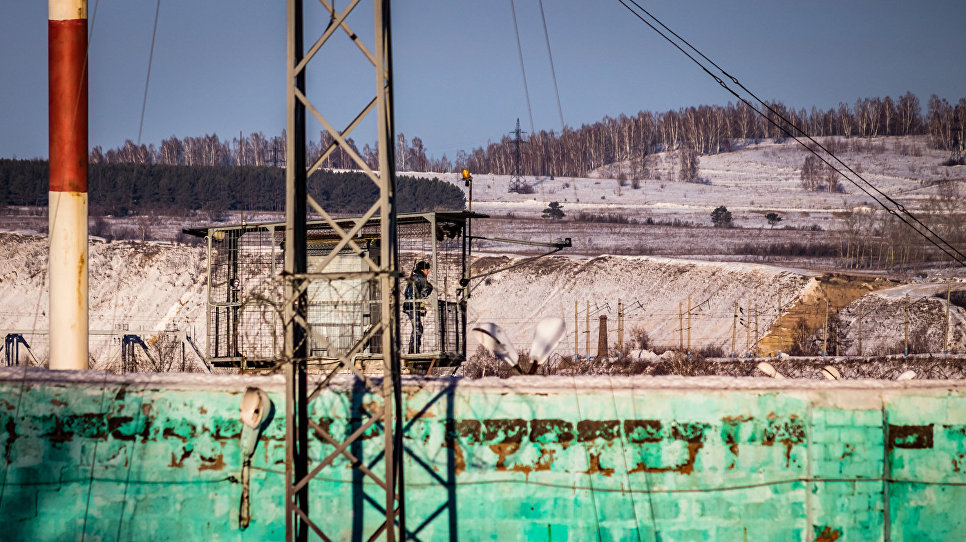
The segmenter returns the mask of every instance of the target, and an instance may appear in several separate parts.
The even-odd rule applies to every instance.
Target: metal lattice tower
[[[514,135],[514,172],[508,188],[508,192],[525,194],[533,192],[530,185],[524,181],[520,172],[521,156],[520,146],[523,141],[521,135],[528,133],[520,129],[520,119],[517,117],[515,130],[509,134]]]
[[[363,538],[394,540],[405,532],[402,488],[401,449],[399,443],[401,412],[398,306],[393,302],[397,295],[399,282],[394,189],[390,30],[389,0],[373,0],[374,50],[367,48],[345,20],[359,3],[350,1],[342,11],[336,11],[332,0],[319,0],[331,16],[327,26],[307,52],[303,51],[303,0],[287,0],[287,120],[286,143],[286,214],[284,268],[285,297],[283,318],[285,335],[284,357],[286,380],[286,534],[288,540],[308,540],[310,531],[323,540],[329,540],[323,531],[324,522],[310,516],[310,481],[333,466],[335,459],[347,459],[355,474],[385,490],[385,501],[371,508],[386,516],[383,523]],[[333,35],[344,32],[362,53],[361,61],[375,68],[375,96],[345,129],[337,131],[307,97],[305,84],[307,64],[318,56]],[[307,177],[337,148],[346,153],[378,188],[378,198],[351,228],[337,222],[307,191]],[[353,346],[335,345],[310,324],[307,307],[313,288],[349,288],[361,284],[378,292],[378,312],[367,332]],[[381,398],[381,404],[367,405],[358,428],[341,438],[320,422],[309,418],[310,405],[322,392],[337,372],[354,372],[365,392]],[[377,117],[379,166],[376,172],[344,141],[350,132],[373,111]],[[306,225],[307,207],[329,224],[338,237],[335,243],[312,247],[318,262],[309,270]],[[366,432],[381,427],[385,439],[380,469],[353,454],[351,445],[360,441]],[[383,379],[368,379],[355,364],[353,356],[374,341],[381,343]],[[338,356],[338,363],[325,366],[325,374],[309,392],[310,338]],[[333,141],[310,163],[306,156],[306,112],[311,113]],[[378,252],[363,249],[353,239],[370,218],[379,218],[380,240]],[[351,254],[364,264],[362,271],[337,270],[332,264],[343,254]],[[310,435],[321,444],[312,450],[333,450],[324,457],[310,458]]]
[[[958,113],[954,113],[951,132],[952,132],[951,153],[950,162],[954,164],[961,163],[963,155],[964,144],[962,130],[960,127],[960,121]]]

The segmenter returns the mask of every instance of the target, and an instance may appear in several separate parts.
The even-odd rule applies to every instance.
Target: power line
[[[513,22],[517,45],[519,58],[523,77],[523,82],[525,93],[531,128],[531,134],[534,133],[534,123],[526,76],[525,68],[516,16],[514,4],[514,0],[510,0],[511,11]]]
[[[566,130],[566,126],[564,120],[559,92],[551,48],[547,26],[544,11],[542,0],[538,0],[548,54],[554,86],[559,115],[562,129],[562,133]]]
[[[628,1],[719,71],[781,121],[776,121],[751,104],[748,100],[729,87],[722,78],[715,74],[705,65],[631,7],[625,0],[618,0],[624,7],[686,56],[710,76],[723,88],[770,123],[797,142],[844,178],[853,184],[885,210],[899,219],[930,243],[962,266],[966,267],[966,255],[961,252],[920,220],[901,204],[880,190],[846,164],[833,153],[742,84],[739,80],[710,59],[689,42],[668,27],[634,0]],[[816,146],[894,207],[890,207],[871,192],[826,159],[789,130],[785,125],[792,128]],[[910,219],[920,227],[914,226]]]
[[[158,21],[160,5],[161,0],[157,0],[156,9],[154,20],[152,36],[146,80],[139,126],[138,141],[138,145],[140,145],[141,141],[144,117],[146,106],[146,102],[153,59],[153,54],[155,45],[156,33]]]

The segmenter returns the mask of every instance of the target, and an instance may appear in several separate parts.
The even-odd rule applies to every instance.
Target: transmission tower
[[[509,183],[508,192],[513,193],[529,194],[534,192],[531,186],[524,181],[520,172],[521,162],[521,151],[520,147],[523,142],[521,135],[528,133],[520,129],[520,119],[517,117],[515,130],[509,134],[514,136],[514,166],[513,175]]]
[[[402,431],[398,312],[398,267],[393,139],[389,0],[373,0],[374,46],[370,51],[345,19],[359,4],[353,1],[337,12],[333,0],[319,0],[331,17],[308,52],[303,51],[303,0],[287,0],[287,51],[286,208],[283,319],[285,334],[283,361],[286,379],[286,540],[306,541],[311,531],[321,540],[331,539],[322,531],[329,522],[310,516],[310,482],[343,477],[344,463],[336,468],[336,461],[347,461],[356,479],[374,484],[365,493],[384,490],[385,500],[371,499],[350,512],[355,517],[376,515],[378,525],[361,539],[385,538],[390,541],[405,538],[401,435]],[[343,130],[336,130],[306,95],[306,73],[309,63],[323,52],[340,49],[325,46],[343,32],[360,51],[359,62],[375,71],[374,97]],[[317,169],[337,149],[347,154],[378,189],[378,195],[364,215],[348,227],[345,220],[336,221],[307,190],[307,175]],[[322,289],[341,290],[368,287],[375,293],[370,328],[355,344],[343,344],[309,321],[308,307],[311,294]],[[356,374],[355,388],[376,398],[358,413],[362,418],[356,430],[342,434],[309,418],[310,404],[325,392],[333,377],[341,371]],[[374,171],[346,142],[347,137],[370,112],[377,116],[379,171]],[[339,237],[336,243],[313,245],[313,267],[308,267],[308,232],[306,220],[309,206]],[[310,112],[331,138],[331,143],[310,161],[306,154],[306,112]],[[380,344],[382,379],[367,378],[354,362],[356,354],[375,343]],[[337,361],[334,365],[312,365],[325,376],[313,381],[309,391],[310,343],[323,345]],[[375,219],[379,226],[378,249],[364,249],[356,242],[356,234]],[[381,428],[384,437],[380,455],[361,457],[359,442]],[[357,255],[363,271],[339,272],[333,263],[343,254]],[[310,435],[319,441],[310,447]]]
[[[962,163],[963,157],[963,146],[964,148],[963,136],[958,113],[954,113],[951,132],[952,132],[951,153],[950,161],[953,165]]]

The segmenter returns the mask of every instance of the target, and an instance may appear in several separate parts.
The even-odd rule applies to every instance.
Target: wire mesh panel
[[[339,280],[315,280],[307,287],[308,301],[307,317],[311,332],[309,340],[309,358],[334,358],[350,350],[363,337],[373,322],[372,313],[374,304],[378,305],[374,280],[350,279]],[[327,265],[324,270],[329,273],[345,272],[349,273],[365,271],[364,264],[357,255],[347,252],[340,254]],[[310,273],[323,272],[317,264],[321,254],[315,254],[309,250],[308,269]]]
[[[278,225],[242,226],[211,229],[209,236],[209,267],[208,356],[214,361],[239,360],[265,361],[279,358],[282,347],[282,331],[280,304],[282,297],[282,283],[279,279],[283,255],[280,244],[276,242]]]
[[[209,228],[207,235],[209,244],[208,358],[216,365],[246,367],[270,366],[282,358],[284,333],[282,306],[285,287],[282,278],[284,246],[284,223]],[[355,357],[374,358],[381,357],[381,334],[372,328],[380,321],[381,294],[378,281],[365,277],[368,260],[379,262],[379,222],[374,218],[359,226],[352,218],[337,221],[345,231],[358,226],[353,241],[361,252],[346,245],[341,236],[326,222],[310,222],[307,226],[307,272],[328,277],[309,280],[306,290],[309,358],[322,362],[339,358],[354,349]],[[465,219],[457,214],[426,213],[399,217],[397,233],[401,269],[404,275],[398,298],[402,312],[401,341],[404,358],[414,362],[444,359],[451,361],[462,359],[464,314],[460,282],[464,268],[463,241]],[[430,295],[417,296],[409,286],[419,261],[428,266],[427,282],[433,287]]]
[[[449,358],[454,359],[461,355],[459,336],[462,331],[459,298],[460,285],[459,281],[462,276],[462,246],[463,223],[455,220],[440,220],[439,214],[427,214],[401,221],[399,228],[400,268],[410,271],[401,301],[404,315],[401,328],[403,352],[403,359]],[[416,266],[421,261],[430,265],[426,278],[433,287],[428,297],[419,300],[414,283],[418,279]]]

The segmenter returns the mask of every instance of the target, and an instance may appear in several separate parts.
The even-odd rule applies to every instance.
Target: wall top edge
[[[966,393],[966,380],[914,380],[901,382],[881,380],[849,380],[833,381],[721,377],[635,376],[621,377],[599,376],[531,376],[506,379],[488,378],[473,380],[457,377],[426,378],[422,377],[403,377],[403,384],[408,393],[416,391],[439,392],[448,388],[470,390],[482,393],[582,393],[600,391],[633,391],[637,393],[668,391],[734,392],[757,391],[765,392],[854,391],[883,392],[920,391]],[[99,371],[66,371],[27,367],[0,368],[0,385],[105,386],[122,386],[178,390],[205,389],[215,391],[238,392],[252,386],[279,393],[285,392],[285,375],[217,375],[193,373],[129,373],[120,375]],[[341,375],[334,378],[329,387],[346,391],[358,383],[353,375]],[[323,375],[310,375],[310,385]],[[380,377],[370,379],[375,383],[382,382]]]

